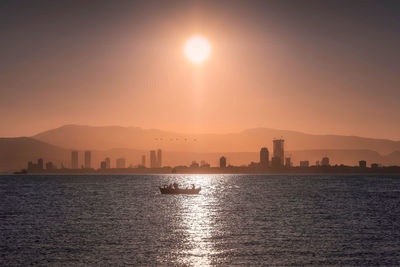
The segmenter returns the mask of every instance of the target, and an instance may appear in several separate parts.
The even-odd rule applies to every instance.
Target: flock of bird
[[[172,141],[178,141],[181,139],[177,138],[169,138],[170,143]],[[161,138],[154,138],[155,141],[162,141],[165,139]],[[191,141],[190,138],[183,138],[182,140],[186,141],[184,142]],[[194,138],[194,139],[191,140],[195,142],[198,140]],[[168,139],[167,137],[166,139]]]

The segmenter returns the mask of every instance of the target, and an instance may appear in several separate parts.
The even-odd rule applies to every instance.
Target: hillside
[[[26,167],[28,161],[35,161],[39,158],[51,159],[52,161],[60,166],[61,162],[69,158],[70,153],[68,150],[52,145],[43,142],[32,138],[26,137],[22,137],[18,138],[0,138],[0,171],[12,171],[19,170]]]
[[[272,151],[272,139],[281,137],[285,139],[285,150],[319,150],[323,149],[356,150],[372,150],[382,154],[388,154],[396,151],[400,151],[400,141],[366,138],[354,136],[324,135],[314,135],[293,131],[278,130],[266,128],[249,129],[238,133],[222,134],[188,134],[176,133],[152,129],[144,129],[132,127],[107,126],[103,127],[82,126],[73,125],[68,125],[37,134],[33,138],[50,144],[69,149],[75,149],[106,150],[116,148],[124,148],[146,150],[157,148],[170,151],[212,153],[225,152],[252,152],[259,151],[260,147],[266,146]]]

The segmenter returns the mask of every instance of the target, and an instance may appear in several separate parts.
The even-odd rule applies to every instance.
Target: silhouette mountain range
[[[256,162],[260,159],[258,152],[262,146],[267,146],[272,155],[272,138],[282,136],[285,140],[286,155],[291,157],[296,166],[300,160],[309,160],[311,165],[325,156],[330,157],[332,164],[338,164],[357,165],[359,160],[367,160],[368,164],[375,162],[387,165],[400,165],[400,142],[382,139],[375,139],[352,136],[324,135],[313,135],[292,131],[286,131],[264,128],[250,129],[238,133],[224,134],[188,134],[176,133],[152,129],[113,126],[99,127],[72,125],[68,125],[41,133],[31,137],[9,138],[0,138],[0,172],[13,171],[25,168],[28,161],[35,161],[40,157],[47,161],[51,161],[60,167],[63,163],[65,167],[69,167],[71,159],[71,149],[84,150],[92,150],[92,166],[98,168],[101,160],[109,156],[112,160],[112,166],[115,165],[115,159],[119,157],[125,157],[128,165],[136,165],[140,163],[141,155],[146,155],[149,163],[149,149],[163,149],[163,165],[189,165],[192,160],[205,160],[215,167],[221,154],[228,158],[228,163],[234,165],[246,165],[252,161]],[[83,151],[79,157],[79,165],[83,165]]]
[[[152,129],[143,129],[135,127],[129,127],[111,126],[99,127],[72,125],[68,125],[37,134],[32,138],[64,148],[84,150],[84,149],[97,150],[106,150],[116,148],[126,148],[147,150],[157,148],[159,148],[170,151],[187,151],[208,153],[213,152],[253,152],[258,151],[263,146],[267,146],[271,152],[272,148],[272,139],[281,137],[285,139],[285,150],[318,150],[323,149],[372,150],[382,154],[388,154],[396,151],[400,151],[400,141],[395,141],[384,139],[377,139],[354,136],[328,135],[318,135],[301,133],[301,132],[263,128],[249,129],[238,133],[220,134],[187,134],[177,133]]]

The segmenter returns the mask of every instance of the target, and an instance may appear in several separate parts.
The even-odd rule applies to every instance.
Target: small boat
[[[184,189],[179,187],[175,182],[173,185],[174,186],[169,186],[159,187],[161,194],[190,194],[192,195],[197,194],[201,191],[201,187],[197,188],[194,187],[194,184],[190,189],[188,188]]]

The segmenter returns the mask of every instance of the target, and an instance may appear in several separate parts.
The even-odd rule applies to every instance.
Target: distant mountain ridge
[[[68,150],[28,137],[19,137],[17,138],[0,138],[0,171],[5,172],[9,172],[19,170],[22,168],[26,168],[28,161],[36,160],[39,158],[44,158],[52,161],[59,166],[64,161],[69,157],[70,153]]]
[[[320,135],[308,134],[294,131],[280,130],[265,128],[258,128],[245,130],[237,133],[219,134],[189,134],[177,133],[153,129],[143,129],[136,127],[104,126],[100,127],[73,125],[68,125],[43,132],[33,136],[33,138],[44,142],[69,149],[75,149],[106,150],[116,148],[124,148],[148,150],[158,148],[171,151],[180,151],[209,153],[214,152],[250,152],[259,151],[260,147],[267,146],[272,151],[272,139],[282,137],[285,141],[286,150],[312,150],[325,149],[372,150],[382,154],[388,154],[396,151],[400,151],[400,141],[395,141],[384,139],[377,139],[354,136],[326,135]]]

